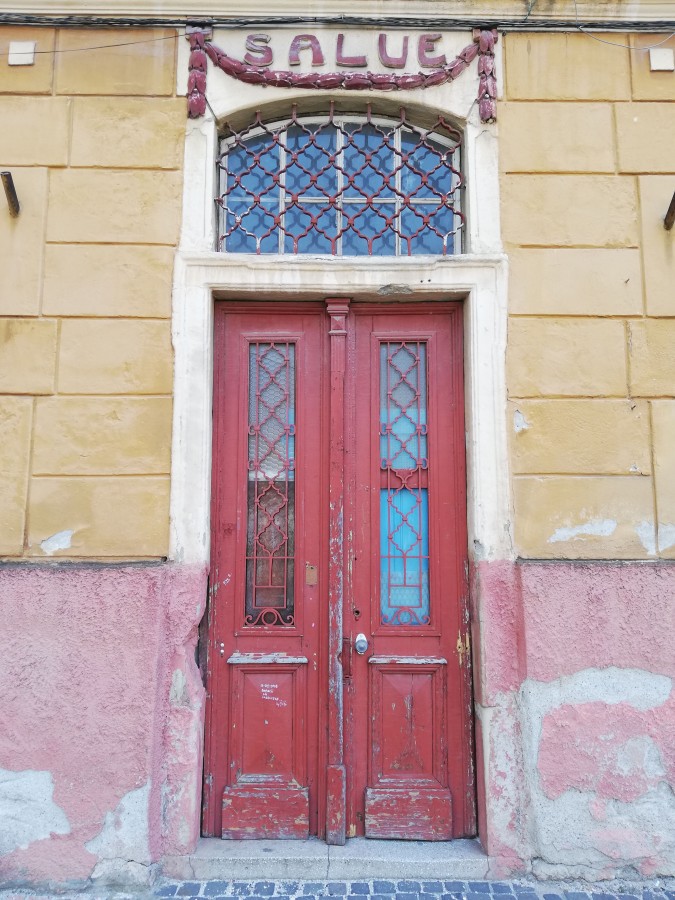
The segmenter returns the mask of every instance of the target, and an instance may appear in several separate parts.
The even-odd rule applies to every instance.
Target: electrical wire
[[[573,0],[575,11],[575,26],[580,32],[597,41],[608,45],[623,48],[635,52],[635,51],[644,52],[658,47],[667,42],[675,35],[675,30],[662,40],[652,45],[641,47],[635,47],[628,45],[606,40],[589,33],[579,20],[579,12],[577,0]],[[532,6],[538,0],[533,0]]]
[[[186,36],[184,30],[182,33],[156,38],[150,38],[140,41],[133,41],[85,47],[62,48],[46,50],[34,50],[35,55],[42,54],[57,54],[75,52],[81,52],[137,45],[169,40],[176,40],[177,38]],[[5,52],[0,51],[0,57],[9,55],[9,51]]]
[[[53,16],[10,13],[0,13],[0,25],[30,25],[47,27],[114,28],[168,27],[181,29],[190,24],[233,29],[282,25],[323,26],[357,26],[374,28],[405,27],[417,29],[462,30],[473,27],[482,28],[494,28],[504,32],[515,31],[568,31],[578,27],[586,33],[590,31],[675,32],[675,18],[663,20],[590,20],[584,23],[560,19],[528,18],[537,0],[531,0],[531,7],[525,19],[475,18],[448,18],[425,16],[404,17],[400,16],[388,18],[385,23],[381,18],[368,16],[332,15],[310,16],[295,15],[285,16],[253,16],[239,17],[207,16],[200,18],[193,16],[138,17],[109,17],[85,15]]]
[[[186,20],[179,23],[168,20],[152,19],[121,19],[71,16],[66,18],[27,16],[0,13],[0,25],[20,22],[44,26],[75,27],[172,27],[180,29],[178,33],[166,36],[135,41],[120,42],[88,47],[58,48],[47,50],[34,50],[35,54],[56,54],[99,50],[153,43],[185,37]],[[474,22],[465,20],[417,19],[396,17],[388,20],[386,24],[395,27],[451,28],[486,27],[507,31],[523,29],[529,31],[564,31],[569,29],[570,24],[555,20],[531,22],[524,28],[538,0],[530,0],[525,17],[521,21]],[[675,36],[675,29],[657,43],[642,47],[637,47],[604,39],[592,33],[591,29],[634,31],[649,31],[662,30],[661,26],[675,27],[675,22],[661,23],[596,22],[582,23],[579,16],[578,0],[573,0],[575,12],[574,28],[595,41],[635,52],[645,52],[663,45]],[[339,16],[327,17],[276,17],[211,21],[198,23],[210,27],[225,27],[238,28],[267,25],[311,24],[318,25],[334,24],[347,25],[382,25],[381,21],[362,17]],[[8,55],[9,51],[5,52],[0,51],[0,58]]]

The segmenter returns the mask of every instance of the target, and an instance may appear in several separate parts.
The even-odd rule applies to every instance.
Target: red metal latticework
[[[380,349],[381,550],[381,624],[414,626],[430,624],[429,594],[428,477],[427,442],[427,404],[426,343],[418,341],[382,343]]]
[[[292,626],[294,622],[294,600],[293,591],[295,495],[294,489],[295,451],[295,346],[289,342],[250,343],[249,353],[248,502],[247,555],[246,570],[247,574],[245,626]]]
[[[259,113],[246,129],[238,132],[226,126],[218,163],[221,174],[221,193],[217,200],[221,215],[219,249],[229,252],[352,255],[376,255],[451,254],[458,251],[464,219],[460,206],[463,183],[459,159],[461,134],[440,116],[431,128],[421,128],[409,122],[403,109],[397,122],[376,117],[369,106],[364,117],[346,117],[336,114],[332,103],[328,115],[318,120],[298,116],[295,106],[289,119],[274,125],[264,123]]]

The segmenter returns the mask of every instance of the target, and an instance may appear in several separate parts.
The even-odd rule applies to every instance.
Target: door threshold
[[[467,880],[482,880],[488,875],[489,860],[477,839],[465,839],[446,842],[379,840],[356,838],[348,840],[345,846],[330,846],[318,839],[300,840],[222,840],[215,838],[201,838],[193,853],[182,856],[166,856],[161,863],[162,873],[165,877],[183,880],[265,880],[288,879],[300,881],[314,881],[364,879],[402,879],[413,878]]]

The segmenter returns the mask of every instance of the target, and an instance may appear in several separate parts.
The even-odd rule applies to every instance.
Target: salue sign
[[[288,63],[288,69],[275,68],[275,51],[270,33],[247,34],[243,59],[235,58],[212,42],[213,32],[209,26],[186,26],[186,34],[190,47],[187,88],[188,114],[192,119],[204,116],[206,106],[207,60],[231,77],[248,84],[279,88],[300,88],[314,90],[381,91],[414,90],[440,86],[454,80],[477,59],[479,114],[482,122],[495,122],[497,89],[495,69],[495,47],[498,37],[496,29],[473,29],[471,42],[449,61],[439,45],[443,38],[441,33],[423,33],[416,37],[398,32],[395,38],[385,32],[379,33],[375,44],[362,33],[357,35],[336,34],[332,37],[307,33],[293,35],[281,63]],[[317,71],[326,65],[326,50],[330,41],[334,52],[335,71]],[[385,69],[406,71],[377,71],[378,64]]]
[[[404,69],[412,64],[424,68],[439,68],[447,65],[446,55],[437,47],[443,36],[439,33],[427,33],[412,38],[407,34],[398,34],[394,37],[384,32],[377,35],[377,59],[382,66],[393,69]],[[328,39],[324,36],[321,40],[315,33],[295,34],[291,41],[287,59],[288,66],[296,67],[311,59],[312,68],[325,65],[324,45]],[[339,33],[332,37],[336,66],[349,69],[364,68],[375,63],[359,44],[358,38]],[[246,53],[242,60],[247,64],[264,67],[272,66],[275,61],[271,35],[265,33],[249,34],[246,39]]]

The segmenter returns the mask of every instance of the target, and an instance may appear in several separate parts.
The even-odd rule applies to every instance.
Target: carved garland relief
[[[274,57],[269,46],[270,36],[265,34],[248,35],[246,44],[247,52],[242,62],[233,58],[211,42],[212,30],[202,27],[188,27],[187,36],[191,47],[188,82],[188,114],[190,118],[200,118],[206,111],[207,59],[231,77],[243,82],[281,88],[308,88],[318,90],[370,90],[387,91],[421,89],[442,85],[455,79],[478,57],[478,98],[480,119],[487,123],[496,120],[496,85],[494,48],[498,38],[497,30],[473,29],[473,40],[448,64],[444,55],[435,55],[435,43],[441,38],[439,34],[424,34],[418,39],[417,54],[419,66],[433,68],[432,72],[400,73],[380,73],[369,71],[306,73],[269,69]],[[311,50],[313,66],[323,65],[324,60],[322,48],[315,35],[303,34],[295,37],[290,48],[289,65],[299,65],[301,50]],[[378,53],[381,63],[388,68],[402,68],[407,62],[409,38],[404,35],[400,57],[390,55],[385,33],[378,37]],[[345,48],[345,35],[340,33],[337,38],[336,58],[339,64],[357,69],[367,66],[367,58],[362,55],[347,55]]]

